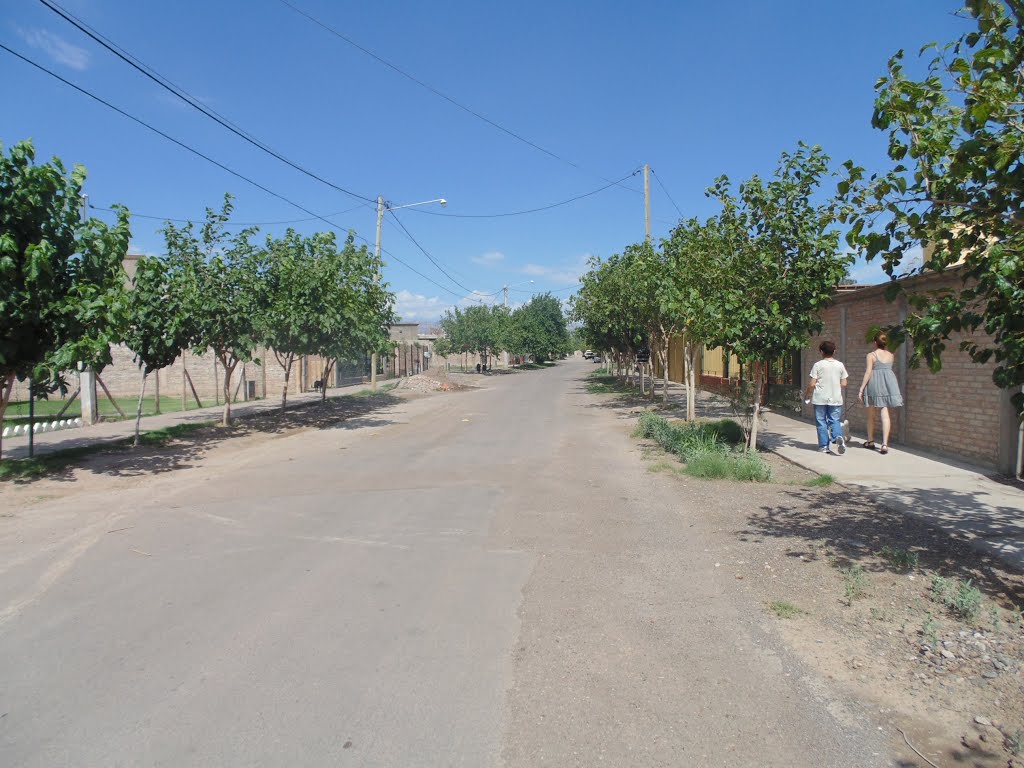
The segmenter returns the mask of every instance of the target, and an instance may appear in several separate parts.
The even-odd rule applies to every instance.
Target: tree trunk
[[[231,425],[231,383],[233,372],[238,361],[233,359],[229,364],[226,355],[221,361],[224,368],[223,387],[224,401],[224,405],[222,421],[222,426],[226,427]]]
[[[295,357],[294,353],[287,353],[283,361],[281,357],[275,349],[274,355],[284,370],[284,382],[282,390],[281,415],[284,415],[286,408],[289,380],[290,380],[290,373]]]
[[[0,459],[2,459],[2,438],[3,418],[9,403],[13,390],[13,386],[15,379],[15,374],[9,373],[5,378],[0,389]]]
[[[752,418],[749,445],[749,450],[757,451],[757,439],[763,381],[763,366],[758,362],[752,363],[754,379],[754,386]]]
[[[140,426],[142,414],[147,377],[147,370],[145,365],[141,366],[142,374],[142,380],[137,408],[135,424],[135,430],[133,447],[138,447],[140,438]]]
[[[663,401],[666,406],[668,405],[669,393],[669,342],[667,339],[662,347],[661,356],[663,371]]]
[[[687,420],[695,420],[696,416],[695,410],[696,404],[696,383],[697,349],[696,345],[691,343],[686,352],[688,358],[687,385],[688,394],[687,399]]]
[[[328,358],[325,363],[325,367],[321,379],[321,404],[324,405],[326,401],[326,395],[327,383],[332,369],[338,360],[335,358]]]

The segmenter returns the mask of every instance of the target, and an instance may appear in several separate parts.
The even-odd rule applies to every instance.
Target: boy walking
[[[836,446],[836,452],[841,455],[845,453],[846,449],[841,422],[841,417],[843,402],[843,391],[848,383],[848,373],[843,363],[834,358],[835,344],[830,341],[824,341],[818,346],[823,358],[815,363],[810,372],[810,379],[805,391],[805,402],[813,403],[818,440],[818,450],[823,453],[830,453],[829,447],[830,439]]]

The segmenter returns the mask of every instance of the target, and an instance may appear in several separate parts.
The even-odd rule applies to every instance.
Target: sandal
[[[867,441],[862,444],[862,447],[868,449],[872,449],[872,450],[876,449],[876,443],[873,441]]]
[[[879,450],[880,453],[884,455],[888,453],[889,449],[887,445],[883,445]]]

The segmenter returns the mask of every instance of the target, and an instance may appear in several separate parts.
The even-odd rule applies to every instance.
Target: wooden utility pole
[[[645,227],[646,241],[651,242],[650,207],[650,192],[649,177],[650,167],[646,163],[643,168],[644,174],[644,189],[645,211]]]
[[[377,203],[377,218],[376,227],[375,256],[376,262],[375,269],[379,269],[381,253],[381,247],[382,225],[385,207],[383,196],[378,196]],[[375,350],[371,356],[371,390],[375,391],[377,388],[377,377],[378,355]],[[375,279],[379,284],[380,278],[380,274],[378,270],[375,275]]]

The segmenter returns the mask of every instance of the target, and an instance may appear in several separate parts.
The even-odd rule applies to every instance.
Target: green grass
[[[835,483],[835,477],[827,473],[818,476],[803,483],[806,487],[827,487]]]
[[[635,432],[636,436],[653,440],[666,451],[680,457],[686,464],[685,473],[691,476],[708,479],[729,479],[747,482],[768,482],[771,477],[771,468],[755,453],[750,453],[737,449],[737,444],[742,442],[744,437],[742,428],[736,422],[729,420],[674,423],[653,412],[645,412],[640,418]]]
[[[597,375],[595,372],[589,375],[592,380],[587,382],[587,391],[592,394],[629,393],[631,389],[619,381],[617,377],[604,375]]]
[[[932,585],[932,599],[946,607],[951,613],[969,624],[973,624],[978,618],[982,611],[984,600],[980,590],[973,586],[971,580],[961,581],[956,578],[949,579],[936,574],[933,578]]]
[[[35,420],[41,421],[54,419],[68,401],[59,399],[37,400],[35,404]],[[11,402],[4,416],[4,424],[9,426],[28,421],[28,401]],[[97,408],[100,416],[105,420],[120,420],[121,416],[107,398],[100,392],[98,392]],[[176,413],[182,411],[180,394],[176,396],[161,395],[160,406],[161,413]],[[139,398],[127,396],[116,400],[130,420],[135,418]],[[143,416],[156,415],[156,397],[148,396],[143,399]],[[81,404],[79,399],[69,406],[61,419],[73,419],[81,416]],[[190,392],[185,410],[194,410],[198,408]],[[218,405],[212,397],[202,403],[205,407]]]
[[[379,385],[376,391],[371,388],[365,388],[347,396],[355,397],[368,398],[377,397],[386,394],[397,386],[397,382],[387,384]],[[329,394],[327,399],[334,399]]]
[[[777,600],[770,603],[771,610],[779,617],[785,619],[790,619],[805,612],[802,609],[788,601]]]
[[[0,481],[29,479],[65,469],[69,466],[79,463],[83,458],[109,448],[109,446],[83,446],[50,453],[32,458],[18,459],[5,459],[0,462]]]
[[[867,585],[867,578],[864,570],[862,566],[858,564],[846,569],[841,570],[844,580],[844,590],[848,605],[852,605],[853,601],[866,593]]]
[[[881,557],[900,570],[913,570],[917,568],[919,564],[919,557],[918,553],[899,548],[890,547],[889,545],[885,545],[879,553]]]
[[[5,459],[0,462],[0,480],[26,480],[61,471],[70,467],[80,464],[82,460],[96,454],[125,451],[131,449],[133,438],[127,438],[115,442],[76,447],[43,454],[32,458],[14,459]],[[147,446],[158,446],[194,433],[215,423],[211,421],[204,421],[177,425],[141,433],[140,444]]]
[[[190,435],[204,428],[214,425],[214,421],[198,422],[174,425],[156,430],[145,431],[140,434],[140,443],[149,446],[155,446],[164,444],[172,440]]]

